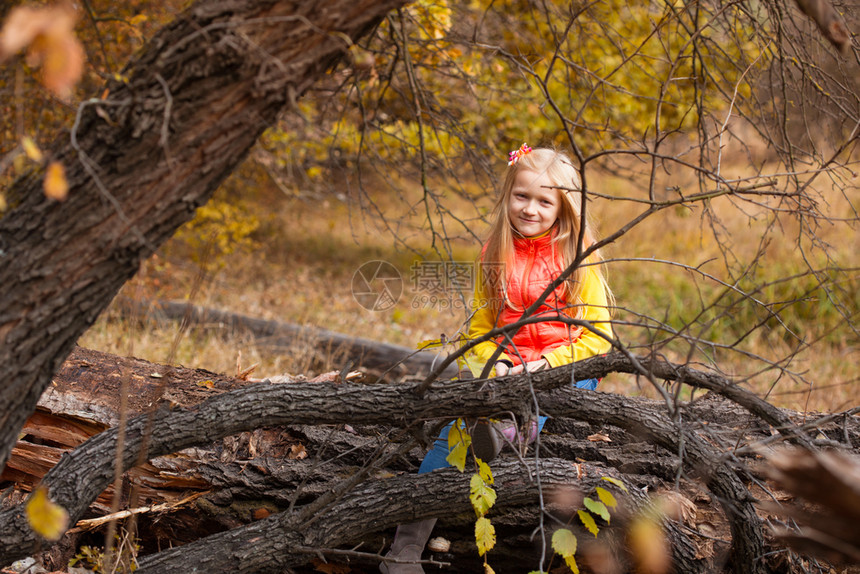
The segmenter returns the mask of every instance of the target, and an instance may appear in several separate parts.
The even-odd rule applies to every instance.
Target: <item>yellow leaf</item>
[[[602,479],[603,480],[615,485],[622,489],[624,492],[628,492],[628,490],[622,481],[618,479],[611,477],[601,477]]]
[[[27,166],[27,159],[25,155],[18,154],[13,157],[13,167],[16,173],[23,173]]]
[[[61,163],[55,161],[50,163],[47,169],[43,185],[44,192],[47,197],[60,201],[66,200],[68,192],[68,183],[66,178],[64,169]]]
[[[449,454],[446,458],[447,462],[458,469],[462,473],[465,468],[465,462],[468,451],[468,447],[463,444],[465,443],[459,442],[454,448],[450,450]]]
[[[23,136],[21,143],[22,147],[27,156],[32,160],[36,162],[41,163],[43,159],[43,154],[39,148],[32,139],[28,136]]]
[[[578,566],[573,555],[570,556],[564,557],[565,562],[572,572],[574,574],[579,574]]]
[[[214,382],[210,380],[205,380],[201,381],[198,381],[196,384],[197,386],[202,387],[209,389],[212,389],[214,386]]]
[[[485,562],[484,565],[484,574],[495,574],[494,570],[491,568],[489,564]]]
[[[601,501],[609,508],[615,508],[618,504],[616,499],[612,493],[605,489],[601,487],[597,487],[596,490],[597,495]]]
[[[465,430],[465,425],[461,419],[458,419],[449,431],[448,438],[449,454],[446,458],[447,462],[462,472],[465,470],[465,462],[471,442],[471,438]]]
[[[470,437],[465,430],[465,425],[462,419],[457,419],[450,429],[447,437],[449,449],[454,448],[459,443],[469,441],[470,444]]]
[[[68,527],[69,519],[68,512],[61,506],[49,500],[47,488],[39,486],[31,495],[26,504],[25,511],[31,528],[38,534],[44,538],[51,541],[59,540]]]
[[[610,516],[608,510],[605,505],[601,502],[595,501],[587,496],[583,501],[584,506],[590,511],[594,514],[599,516],[608,523],[610,522]]]
[[[470,483],[470,501],[476,513],[479,517],[484,516],[495,503],[497,495],[493,488],[487,485],[479,474],[475,473],[472,477]]]
[[[559,529],[554,532],[552,538],[552,548],[560,555],[564,558],[575,555],[577,548],[577,537],[568,529]]]
[[[599,529],[593,517],[587,512],[583,510],[578,510],[577,513],[581,521],[586,528],[596,537],[599,531]]]
[[[494,484],[494,478],[491,470],[488,464],[478,458],[478,472],[483,481],[490,485]]]
[[[55,29],[49,34],[42,37],[43,41],[33,44],[30,51],[42,65],[41,73],[43,85],[62,99],[67,100],[71,97],[73,88],[83,73],[84,56],[83,49],[74,34],[73,29]]]
[[[476,544],[480,555],[482,556],[494,547],[496,540],[495,530],[489,519],[482,517],[476,521],[475,528],[475,532]]]
[[[628,531],[628,541],[633,560],[636,565],[635,571],[651,574],[663,574],[669,571],[671,564],[671,556],[668,543],[661,525],[649,517],[639,514],[632,522]]]
[[[472,443],[472,439],[466,431],[466,423],[463,422],[463,419],[457,419],[448,432],[448,450],[452,451],[459,446],[468,451],[469,447]],[[463,452],[463,463],[465,466],[466,454]],[[460,472],[462,472],[463,468],[460,468]]]
[[[423,340],[418,342],[417,347],[418,350],[423,350],[438,347],[442,347],[443,343],[441,339],[431,339],[427,340]]]

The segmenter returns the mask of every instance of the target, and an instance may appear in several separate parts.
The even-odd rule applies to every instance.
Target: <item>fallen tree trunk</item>
[[[128,422],[123,460],[126,468],[133,465],[145,441],[154,472],[198,481],[198,488],[216,488],[207,498],[214,513],[243,501],[270,501],[272,513],[293,505],[299,513],[326,514],[339,493],[345,496],[355,484],[342,484],[342,476],[414,470],[424,452],[386,429],[396,426],[417,430],[434,419],[523,411],[531,401],[530,385],[547,390],[537,395],[544,411],[555,416],[540,439],[543,454],[587,461],[620,471],[631,485],[654,487],[672,483],[680,468],[692,481],[699,475],[724,507],[732,532],[735,571],[749,569],[736,561],[739,556],[755,559],[764,553],[759,522],[750,505],[751,496],[733,469],[742,463],[743,444],[771,440],[774,429],[722,399],[708,398],[682,410],[692,423],[678,426],[664,414],[666,407],[659,402],[594,392],[566,390],[570,369],[556,369],[538,376],[489,381],[438,382],[421,399],[414,384],[368,385],[346,382],[247,383],[205,371],[168,367],[76,349],[42,400],[42,408],[56,412],[66,409],[76,421],[85,418],[90,425],[115,425],[122,384],[129,385],[131,414],[143,413]],[[117,436],[115,427],[97,435],[67,455],[43,478],[53,498],[78,519],[111,481]],[[0,513],[0,540],[15,539],[17,544],[0,547],[0,562],[10,561],[32,551],[36,542],[18,508]],[[855,451],[860,443],[856,416],[806,428],[814,435],[824,432],[832,441],[847,440]],[[578,376],[600,376],[625,366],[623,357],[611,355],[576,364]],[[314,461],[290,460],[289,448],[298,445],[328,465],[324,470],[313,467]],[[215,517],[222,527],[234,527],[252,519],[253,505],[245,505],[245,516]],[[159,469],[159,457],[196,445],[204,445],[193,454],[170,457],[173,469]],[[205,445],[254,428],[264,430],[217,444],[207,456]],[[393,526],[399,519],[379,522],[379,530]],[[265,434],[275,427],[283,427],[284,435]],[[295,518],[280,517],[281,525],[294,524]],[[789,421],[795,415],[780,410],[779,417]],[[397,448],[408,450],[392,456]]]
[[[203,562],[230,565],[234,572],[237,560],[244,565],[237,571],[275,571],[287,564],[302,564],[310,558],[311,550],[356,541],[382,543],[378,533],[370,539],[367,533],[394,526],[398,522],[422,517],[421,513],[441,511],[454,518],[440,523],[440,529],[454,539],[470,541],[472,526],[463,475],[437,477],[422,488],[422,499],[417,501],[414,471],[424,451],[417,447],[401,455],[408,471],[405,477],[384,480],[354,492],[344,492],[346,499],[324,514],[332,518],[320,522],[312,537],[297,537],[292,530],[303,530],[293,524],[303,505],[340,486],[340,476],[355,475],[380,449],[379,428],[345,431],[342,424],[326,430],[313,426],[288,425],[292,445],[298,440],[308,452],[328,450],[324,471],[311,460],[290,457],[273,449],[285,446],[281,436],[258,436],[259,429],[245,439],[227,440],[209,449],[196,449],[184,458],[184,473],[202,479],[205,488],[217,490],[196,513],[220,522],[226,528],[236,528],[255,519],[255,511],[284,509],[298,502],[297,511],[248,528],[224,533],[198,543],[196,552],[209,557]],[[77,348],[58,374],[40,409],[54,409],[50,416],[77,422],[85,415],[93,427],[118,420],[117,396],[122,390],[123,378],[132,396],[130,407],[135,415],[148,406],[159,389],[169,388],[173,405],[194,406],[203,392],[218,394],[246,387],[247,383],[200,370],[166,368],[135,359],[125,359]],[[497,483],[510,482],[514,487],[502,491],[503,501],[492,513],[499,527],[513,532],[507,537],[501,537],[493,558],[507,564],[518,564],[525,568],[538,554],[523,533],[538,524],[536,482],[523,467],[510,460],[497,471]],[[544,496],[552,497],[554,490],[576,484],[580,489],[593,488],[603,475],[624,478],[610,469],[583,464],[577,469],[563,461],[542,461]],[[184,569],[199,558],[191,545],[175,555],[160,555],[143,564],[154,571]],[[679,556],[674,559],[688,571],[700,570],[692,543],[673,526],[667,531]],[[259,549],[261,526],[268,544],[289,558],[267,562],[245,556],[247,537],[255,538],[254,546]],[[359,520],[344,520],[345,512],[369,497],[393,499],[388,505],[369,505]],[[475,551],[467,546],[457,557],[462,572],[477,568]],[[48,414],[40,412],[33,432],[43,437],[64,435],[47,431]],[[228,513],[231,508],[243,506],[246,516]],[[647,501],[641,495],[632,499],[634,509]],[[186,508],[177,522],[191,525]],[[391,461],[385,468],[403,469],[403,462]],[[173,535],[165,544],[187,541]],[[162,526],[170,520],[160,517]],[[89,415],[81,407],[90,406]],[[213,384],[200,387],[202,381]]]
[[[359,337],[353,337],[325,329],[278,321],[260,319],[236,313],[179,302],[166,301],[138,302],[123,298],[119,303],[119,311],[127,317],[139,317],[148,316],[157,320],[181,321],[193,328],[211,331],[230,336],[250,334],[254,339],[254,343],[272,353],[293,348],[297,339],[304,341],[310,339],[322,355],[335,357],[340,362],[370,373],[375,377],[392,380],[405,376],[423,376],[429,373],[438,359],[437,354]],[[441,375],[442,379],[455,376],[457,370],[455,366],[449,366]]]
[[[186,571],[194,564],[208,572],[275,572],[307,562],[310,556],[344,544],[355,544],[366,540],[366,533],[425,518],[443,516],[439,530],[450,534],[452,526],[465,525],[465,542],[473,541],[474,515],[468,499],[470,474],[448,469],[425,475],[408,475],[372,482],[345,495],[325,512],[309,517],[300,513],[282,513],[249,526],[218,535],[142,560],[140,572],[161,572]],[[549,459],[541,461],[538,468],[527,469],[517,461],[498,462],[492,466],[499,500],[491,515],[523,507],[540,506],[540,496],[547,500],[563,498],[574,488],[581,492],[592,492],[611,471],[587,466],[584,474],[566,461]],[[522,572],[534,568],[540,544],[516,543],[516,537],[510,537],[508,544],[515,547],[490,551],[490,562],[500,572]],[[680,572],[701,572],[704,564],[695,560],[695,550],[678,528],[668,527],[668,537],[675,542],[673,560]],[[457,552],[455,572],[475,572],[481,570],[481,563],[474,548],[471,553]],[[517,531],[528,532],[539,526],[537,514],[531,513],[532,521],[517,523]],[[626,498],[630,514],[647,501],[642,494]],[[560,518],[570,518],[570,508],[554,511]],[[375,566],[380,557],[369,555],[362,558]],[[540,485],[535,479],[530,473],[540,473]],[[278,560],[266,560],[266,556],[277,556]]]

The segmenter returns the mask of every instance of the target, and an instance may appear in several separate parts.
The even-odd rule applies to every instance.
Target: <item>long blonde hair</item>
[[[547,175],[553,186],[557,186],[560,200],[559,216],[555,224],[553,241],[563,269],[571,264],[576,256],[582,218],[581,201],[581,182],[578,172],[566,154],[548,148],[535,148],[507,168],[502,188],[495,205],[492,216],[493,220],[481,262],[483,290],[496,311],[501,307],[500,301],[506,299],[507,272],[514,258],[514,236],[516,232],[510,219],[508,208],[512,190],[517,174],[524,170]],[[584,311],[580,297],[586,274],[586,268],[581,263],[564,283],[563,296],[569,307],[566,312],[574,318],[579,318]],[[611,300],[611,293],[606,282],[600,252],[596,251],[589,256],[584,263],[592,264],[595,272],[607,295],[607,300]],[[596,236],[593,227],[586,216],[582,251],[595,244]],[[496,266],[492,271],[489,266]]]

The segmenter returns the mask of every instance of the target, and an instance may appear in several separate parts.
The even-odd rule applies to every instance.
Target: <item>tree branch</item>
[[[531,400],[530,384],[539,391],[550,391],[568,386],[573,368],[578,378],[600,378],[611,372],[636,372],[634,362],[618,353],[589,359],[569,366],[535,374],[486,380],[436,382],[429,387],[423,398],[415,394],[421,383],[393,385],[366,385],[351,383],[322,383],[254,384],[213,397],[197,405],[172,410],[165,406],[154,413],[136,416],[128,422],[122,459],[125,470],[135,464],[148,432],[148,459],[256,428],[288,424],[382,424],[407,427],[429,419],[450,419],[462,416],[489,416],[502,411],[520,412]],[[687,436],[690,431],[674,426],[664,414],[665,404],[648,408],[628,397],[580,390],[564,397],[564,402],[541,400],[540,405],[551,413],[565,407],[564,415],[589,421],[612,421],[620,427],[634,429],[661,428],[658,443],[672,451],[683,436],[693,450],[687,450],[690,459],[682,461],[692,470],[700,467],[716,477],[714,489],[730,504],[746,504],[748,496],[726,465],[722,453],[712,451]],[[113,428],[95,436],[61,460],[43,479],[53,500],[68,510],[74,523],[94,499],[107,487],[114,475],[115,452],[118,445],[118,429]],[[719,377],[678,365],[641,358],[639,362],[657,376],[715,390],[732,398],[792,438],[791,423],[781,411]],[[26,555],[36,547],[37,541],[19,507],[0,512],[0,562],[7,563]],[[663,421],[651,426],[648,420]]]
[[[390,528],[398,524],[429,518],[462,514],[473,515],[468,496],[470,475],[449,468],[422,475],[406,475],[368,483],[350,493],[320,516],[312,528],[298,533],[292,514],[282,513],[244,527],[223,533],[142,559],[139,573],[184,571],[192,563],[207,572],[275,572],[307,562],[307,555],[295,552],[301,546],[321,548],[356,543],[367,532]],[[613,475],[606,469],[582,465],[580,474],[567,460],[547,459],[541,461],[539,469],[525,469],[518,461],[500,460],[492,465],[498,497],[492,513],[521,506],[534,506],[538,501],[537,483],[530,477],[539,470],[545,497],[573,486],[585,494],[604,483],[600,477]],[[701,569],[685,536],[669,524],[668,534],[673,542],[674,562],[686,572],[694,572]],[[632,489],[630,497],[624,497],[631,513],[648,501],[644,496]]]

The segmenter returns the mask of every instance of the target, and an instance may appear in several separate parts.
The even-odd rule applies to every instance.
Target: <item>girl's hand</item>
[[[495,366],[495,372],[497,377],[501,377],[505,376],[511,372],[511,368],[509,367],[507,363],[499,361],[495,363],[494,368]]]
[[[548,361],[543,358],[537,361],[533,361],[529,362],[524,365],[517,365],[510,370],[508,374],[513,375],[522,373],[526,371],[530,373],[534,373],[545,370],[550,368]]]

